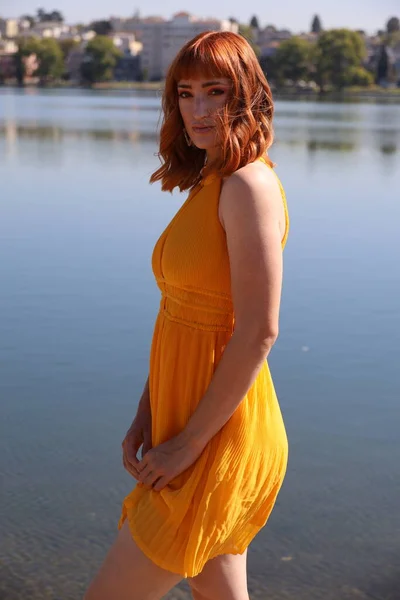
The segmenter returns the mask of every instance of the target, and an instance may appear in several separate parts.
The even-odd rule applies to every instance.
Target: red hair
[[[160,135],[159,155],[162,166],[151,175],[150,183],[161,180],[163,191],[172,191],[177,185],[181,191],[189,189],[199,183],[207,152],[193,145],[188,146],[184,136],[184,124],[180,113],[177,85],[180,80],[198,77],[222,77],[230,79],[232,83],[232,89],[227,103],[216,117],[217,137],[221,146],[220,160],[212,168],[222,177],[228,176],[241,167],[263,156],[274,166],[266,154],[273,141],[272,119],[274,110],[271,90],[254,52],[245,38],[232,32],[203,32],[184,45],[170,66],[166,78],[162,101],[163,117]]]

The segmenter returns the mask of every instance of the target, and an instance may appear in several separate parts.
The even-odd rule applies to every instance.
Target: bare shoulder
[[[278,219],[283,231],[285,223],[284,205],[283,204],[281,190],[276,176],[272,169],[268,167],[261,161],[256,161],[239,169],[230,176],[224,179],[219,202],[219,217],[222,225],[225,229],[225,223],[228,213],[234,212],[238,218],[243,218],[247,215],[252,214],[269,214],[271,218]]]

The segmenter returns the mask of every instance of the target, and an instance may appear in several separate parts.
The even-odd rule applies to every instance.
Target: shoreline
[[[400,103],[400,87],[387,89],[376,86],[369,88],[347,88],[340,92],[336,91],[332,91],[321,94],[317,91],[293,89],[292,88],[282,89],[272,88],[274,98],[281,100],[289,100],[296,101],[298,100],[342,102],[347,101],[358,101],[362,100],[379,102],[380,101],[385,102],[389,101]],[[27,83],[22,87],[15,83],[8,83],[0,85],[0,91],[2,88],[31,89],[33,88],[38,89],[83,90],[100,91],[132,91],[155,92],[162,92],[164,85],[163,81],[155,82],[107,82],[97,83],[92,86],[83,86],[78,84],[62,83],[52,84],[41,86],[34,82]]]

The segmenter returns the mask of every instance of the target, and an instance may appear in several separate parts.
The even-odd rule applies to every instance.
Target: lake
[[[79,600],[115,535],[122,500],[135,482],[122,468],[120,444],[133,417],[147,376],[150,344],[160,296],[151,269],[151,253],[155,242],[186,196],[165,194],[147,180],[158,165],[156,136],[160,106],[159,93],[62,90],[0,89],[0,486],[0,599]],[[399,516],[400,478],[399,396],[400,296],[400,105],[348,104],[276,101],[275,143],[270,152],[287,193],[292,226],[285,253],[280,336],[268,358],[289,437],[290,455],[286,479],[270,520],[249,547],[248,578],[251,599],[286,600],[397,600],[400,596],[400,539]],[[190,598],[185,581],[165,598]]]

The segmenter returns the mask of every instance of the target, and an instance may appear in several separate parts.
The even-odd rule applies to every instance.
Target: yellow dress
[[[268,365],[266,360],[254,383],[229,420],[210,441],[194,464],[174,479],[161,491],[146,489],[140,482],[123,501],[122,512],[118,527],[128,518],[133,538],[142,551],[158,566],[186,577],[198,575],[207,561],[221,554],[241,554],[266,522],[272,510],[285,475],[288,453],[287,439],[282,417]],[[155,324],[150,355],[149,383],[152,417],[152,442],[154,447],[170,439],[183,429],[205,392],[234,329],[234,317],[230,286],[229,260],[225,233],[218,218],[218,209],[221,181],[216,175],[208,175],[190,194],[157,241],[152,256],[152,267],[161,295],[160,309]],[[286,242],[289,224],[285,193],[279,180],[286,217],[286,231],[282,241],[282,250]]]

